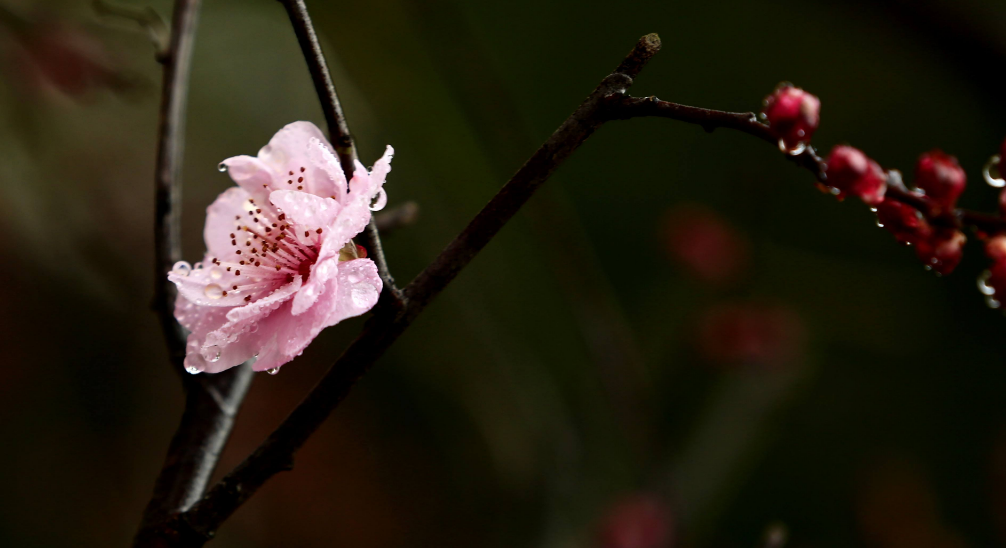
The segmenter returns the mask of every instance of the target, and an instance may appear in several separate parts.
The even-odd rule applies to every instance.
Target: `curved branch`
[[[655,97],[641,98],[619,95],[608,98],[603,112],[608,119],[624,120],[641,117],[661,117],[698,125],[709,131],[721,128],[737,130],[756,137],[775,146],[779,138],[751,112],[741,113],[720,111],[688,106],[660,100]],[[946,211],[937,206],[930,198],[910,191],[900,184],[890,183],[885,194],[885,198],[901,202],[918,209],[926,219],[934,225],[955,228],[973,227],[988,233],[1006,232],[1006,220],[995,216],[963,209]],[[786,157],[811,172],[819,182],[827,184],[826,164],[812,147],[808,147],[801,154]]]
[[[358,156],[354,140],[350,132],[324,55],[305,4],[303,0],[280,0],[286,9],[309,69],[316,92],[320,100],[332,144],[335,148],[347,180],[351,179]],[[368,256],[373,259],[384,284],[385,290],[382,295],[391,295],[395,300],[400,301],[401,295],[389,270],[376,224],[373,217],[365,230],[358,237],[361,243],[368,251]]]

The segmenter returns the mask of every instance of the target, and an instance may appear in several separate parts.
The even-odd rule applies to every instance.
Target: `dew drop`
[[[276,368],[274,368],[267,370],[267,373],[271,375],[275,375],[279,372],[280,368],[278,367]]]
[[[219,280],[224,276],[223,270],[219,268],[214,267],[209,270],[210,279],[211,278],[215,280]]]
[[[185,261],[179,261],[174,264],[172,268],[172,273],[181,276],[188,276],[192,269],[191,265]]]
[[[985,299],[986,304],[989,308],[996,309],[1000,308],[1001,304],[998,300],[991,296],[986,296]]]
[[[220,299],[223,295],[223,289],[219,285],[215,284],[209,284],[205,286],[204,291],[205,296],[211,299]]]
[[[783,139],[778,140],[778,146],[780,150],[785,153],[790,155],[795,156],[802,154],[806,149],[806,143],[802,142],[797,143],[795,146],[791,147],[787,146]]]
[[[977,286],[980,292],[984,295],[989,296],[993,296],[995,293],[995,289],[987,284],[987,282],[991,276],[991,271],[985,270],[977,279]]]
[[[360,278],[357,274],[353,273],[352,273],[347,276],[347,281],[351,284],[355,284],[359,282]]]
[[[193,375],[201,373],[201,370],[193,366],[185,366],[185,371],[188,373]]]
[[[211,346],[204,351],[204,358],[206,353],[211,353],[210,357],[206,358],[209,362],[216,362],[220,360],[221,354],[221,349],[217,346]]]
[[[1006,186],[1006,180],[1003,179],[999,166],[1001,160],[1000,155],[993,155],[988,161],[983,168],[982,174],[986,182],[992,187],[999,188]]]
[[[191,267],[195,270],[201,270],[203,267],[203,263],[201,262],[197,262]]]
[[[229,169],[228,168],[225,162],[222,162],[218,164],[217,168],[219,172],[225,172]]]
[[[372,211],[380,211],[386,206],[387,202],[387,195],[385,191],[382,187],[373,198],[372,202],[369,208]]]

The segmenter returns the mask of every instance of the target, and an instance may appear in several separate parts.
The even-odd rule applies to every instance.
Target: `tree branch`
[[[751,112],[739,113],[705,109],[660,100],[655,97],[639,98],[623,95],[616,95],[608,98],[604,107],[604,115],[609,119],[624,120],[641,117],[662,117],[698,125],[709,131],[721,128],[732,129],[754,136],[775,146],[779,138]],[[899,183],[890,180],[884,198],[904,203],[918,209],[929,222],[935,225],[950,228],[972,227],[988,233],[1006,232],[1006,220],[992,215],[961,209],[945,211],[929,198],[909,190]],[[812,147],[808,147],[800,154],[786,157],[801,167],[811,172],[819,182],[827,184],[826,164]]]
[[[576,150],[605,120],[601,113],[607,97],[623,93],[646,63],[659,50],[660,42],[656,34],[643,37],[614,73],[605,78],[595,90],[519,170],[457,237],[405,290],[407,298],[402,308],[380,308],[369,320],[363,332],[335,363],[305,399],[255,451],[207,493],[199,503],[180,515],[172,527],[175,535],[192,541],[187,546],[200,546],[212,537],[219,526],[269,479],[277,473],[291,468],[294,454],[344,399],[355,384],[430,302],[491,239],[572,152]]]
[[[351,179],[358,156],[353,137],[349,130],[342,108],[323,53],[306,6],[303,0],[279,0],[286,9],[309,69],[315,89],[321,103],[331,142],[338,156],[347,180]],[[377,226],[373,218],[365,230],[358,237],[361,243],[368,251],[368,257],[373,259],[384,284],[383,297],[390,295],[397,301],[401,301],[401,293],[396,286],[389,270]]]
[[[156,173],[155,240],[155,292],[153,306],[159,316],[172,365],[181,376],[186,395],[185,413],[169,447],[165,463],[156,481],[152,497],[145,509],[134,546],[148,546],[158,537],[171,516],[188,508],[201,497],[231,431],[236,413],[251,381],[252,371],[246,365],[216,376],[185,374],[182,366],[187,336],[173,316],[176,288],[167,278],[167,273],[181,257],[180,226],[181,171],[189,74],[200,0],[178,0],[175,4],[169,50],[157,55],[164,68],[164,76],[159,128],[159,140]]]

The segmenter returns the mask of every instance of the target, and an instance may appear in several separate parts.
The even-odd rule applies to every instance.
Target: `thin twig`
[[[155,295],[153,305],[159,316],[172,365],[181,376],[186,394],[185,412],[169,447],[165,463],[156,481],[153,495],[146,508],[134,543],[137,547],[150,545],[159,539],[169,516],[186,509],[201,497],[232,428],[235,415],[251,380],[251,369],[246,365],[216,376],[191,376],[183,372],[186,335],[172,315],[177,290],[167,279],[167,273],[181,257],[180,218],[181,173],[187,92],[192,52],[201,0],[177,0],[174,10],[170,46],[166,54],[157,56],[165,68],[160,114],[159,143],[156,172],[155,257]]]
[[[632,78],[659,49],[659,38],[653,33],[642,38],[619,68],[620,72],[609,75],[510,180],[461,233],[404,291],[408,297],[401,309],[380,309],[370,320],[360,336],[333,365],[305,399],[255,451],[207,493],[206,497],[178,518],[172,528],[173,534],[191,540],[186,546],[201,546],[195,539],[209,540],[222,523],[275,474],[292,467],[293,455],[344,399],[356,382],[412,322],[435,296],[440,293],[549,177],[561,163],[605,121],[600,112],[608,96],[623,93],[632,82]]]
[[[721,128],[737,130],[756,137],[777,147],[778,137],[751,112],[743,113],[719,111],[683,105],[660,100],[655,97],[640,98],[621,95],[609,97],[603,112],[610,119],[625,120],[640,117],[662,117],[698,125],[709,131]],[[952,228],[972,227],[987,233],[1006,232],[1006,220],[992,215],[961,209],[947,211],[942,209],[931,199],[921,194],[913,192],[897,184],[889,184],[884,198],[908,204],[918,209],[929,222],[937,226]],[[808,147],[800,154],[786,157],[792,161],[811,172],[819,182],[827,184],[826,163],[812,147]]]
[[[344,114],[324,55],[305,4],[303,0],[279,0],[285,7],[302,50],[318,96],[320,100],[332,144],[338,156],[347,180],[351,178],[354,171],[358,154]],[[389,270],[377,226],[373,219],[358,238],[376,264],[385,288],[382,297],[389,295],[397,301],[401,301],[401,294],[396,286]]]
[[[116,16],[136,23],[145,29],[155,48],[155,54],[157,59],[162,62],[168,54],[170,35],[166,25],[158,13],[151,6],[141,7],[136,7],[129,5],[121,4],[107,0],[94,0],[93,5],[95,10],[99,15]]]

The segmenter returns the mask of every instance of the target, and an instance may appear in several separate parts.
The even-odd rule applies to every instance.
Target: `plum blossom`
[[[174,316],[189,332],[184,366],[191,373],[218,373],[255,357],[254,370],[274,372],[299,354],[324,328],[366,312],[374,306],[383,287],[375,263],[351,240],[367,226],[373,210],[381,209],[387,201],[383,187],[394,151],[390,145],[369,172],[359,161],[348,184],[337,158],[319,128],[308,122],[295,122],[281,129],[256,156],[235,156],[220,163],[238,185],[223,192],[208,209],[204,233],[207,250],[204,260],[193,267],[179,262],[168,276],[179,290]]]

